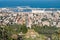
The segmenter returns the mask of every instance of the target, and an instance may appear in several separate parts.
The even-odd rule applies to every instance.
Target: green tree
[[[28,29],[27,29],[26,25],[22,25],[21,28],[21,32],[23,33],[27,33]]]
[[[58,28],[54,26],[52,27],[46,25],[41,27],[39,26],[33,26],[32,28],[37,32],[40,34],[46,35],[46,36],[52,40],[52,34],[56,33],[56,32]]]

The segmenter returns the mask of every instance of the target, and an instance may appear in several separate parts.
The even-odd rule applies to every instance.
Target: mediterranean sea
[[[28,6],[34,8],[60,8],[60,1],[0,1],[0,8],[3,7],[11,7],[24,6]]]

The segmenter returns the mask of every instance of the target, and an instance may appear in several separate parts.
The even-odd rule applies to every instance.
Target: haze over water
[[[10,7],[23,6],[29,6],[35,8],[60,8],[60,0],[0,0],[0,7]]]

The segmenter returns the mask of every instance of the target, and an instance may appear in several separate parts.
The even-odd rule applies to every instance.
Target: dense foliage
[[[46,34],[50,33],[49,34],[57,32],[57,30],[58,28],[54,26],[52,27],[50,27],[46,25],[42,27],[38,26],[34,26],[32,27],[36,32],[41,33],[45,33],[43,34],[48,33]]]
[[[14,34],[19,35],[20,32],[25,33],[28,31],[25,25],[21,25],[15,24],[14,25],[10,25],[6,26],[8,25],[4,26],[0,26],[0,40],[3,40],[1,39],[6,40],[4,39],[8,40],[11,40],[11,36]]]
[[[0,26],[0,40],[11,40],[14,39],[10,37],[14,34],[18,35],[21,31],[23,34],[27,33],[28,29],[24,23],[24,25],[16,24],[12,24],[14,25],[9,25],[3,26],[5,25]],[[55,26],[46,26],[48,25],[43,26],[33,25],[32,28],[33,29],[37,32],[42,36],[44,35],[45,36],[49,38],[51,38],[51,40],[53,39],[54,40],[60,40],[58,38],[60,34],[59,35],[60,31],[60,28],[58,28]]]
[[[40,34],[42,34],[49,38],[51,39],[49,40],[55,40],[55,38],[57,38],[56,40],[58,40],[58,36],[59,34],[58,33],[58,29],[60,29],[55,26],[48,26],[46,25],[41,27],[39,26],[35,25],[31,27],[33,28],[31,29],[33,29]],[[54,39],[51,37],[55,37]],[[52,36],[52,35],[53,35],[54,36]],[[55,35],[56,35],[57,36],[55,36]]]

